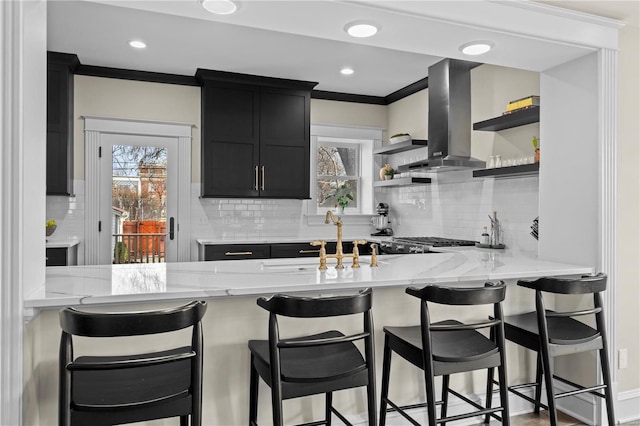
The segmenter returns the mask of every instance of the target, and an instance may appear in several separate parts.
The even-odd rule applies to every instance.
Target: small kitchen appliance
[[[377,231],[371,234],[373,236],[389,236],[393,235],[393,230],[392,230],[389,218],[389,205],[385,203],[378,203],[376,206],[376,213],[379,215],[371,218],[372,222]]]

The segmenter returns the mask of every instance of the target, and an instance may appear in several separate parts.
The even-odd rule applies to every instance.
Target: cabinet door
[[[255,197],[259,195],[259,111],[259,89],[255,86],[215,82],[205,82],[202,91],[203,102],[202,123],[203,128],[201,168],[202,178],[202,196],[243,197]]]
[[[47,124],[46,181],[47,187],[46,191],[48,195],[71,195],[73,187],[73,74],[72,69],[77,58],[73,55],[55,53],[49,52],[47,70]]]
[[[204,251],[204,261],[223,260],[261,259],[266,259],[270,257],[270,244],[225,244],[223,245],[206,245]]]
[[[279,198],[296,198],[300,199],[309,198],[310,122],[310,92],[306,91],[262,87],[260,94],[260,122],[261,196]]]
[[[68,266],[67,257],[67,248],[46,248],[46,266]]]

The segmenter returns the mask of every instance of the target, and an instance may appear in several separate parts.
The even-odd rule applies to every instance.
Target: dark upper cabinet
[[[199,69],[196,76],[202,85],[202,137],[201,168],[203,197],[232,197],[309,198],[310,122],[310,91],[316,83],[287,80]]]
[[[72,195],[73,183],[73,104],[74,88],[73,79],[75,70],[79,65],[79,61],[76,55],[52,52],[47,53],[47,134],[46,171],[47,195]]]
[[[271,88],[262,88],[260,94],[260,145],[261,167],[260,171],[261,185],[261,196],[279,198],[309,198],[310,188],[309,168],[310,164],[310,92],[306,91]]]
[[[201,158],[202,196],[255,197],[259,196],[258,183],[258,168],[260,151],[259,138],[259,111],[260,89],[254,86],[230,83],[208,82],[202,88],[202,119]]]

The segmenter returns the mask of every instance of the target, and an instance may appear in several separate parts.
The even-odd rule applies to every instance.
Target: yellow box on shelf
[[[515,100],[510,102],[507,106],[507,111],[511,111],[522,108],[530,106],[540,106],[540,96],[532,95],[527,97]]]

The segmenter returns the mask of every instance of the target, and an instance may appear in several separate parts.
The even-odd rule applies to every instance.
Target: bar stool
[[[269,312],[268,340],[252,340],[248,342],[251,353],[250,396],[250,414],[249,425],[257,425],[258,395],[258,376],[271,388],[273,425],[281,426],[283,422],[282,400],[323,393],[326,397],[325,420],[306,424],[322,424],[331,425],[332,412],[347,425],[352,425],[332,405],[332,391],[367,386],[368,424],[376,425],[374,344],[371,308],[372,300],[371,289],[366,289],[355,295],[318,298],[297,297],[281,295],[258,299],[257,304]],[[281,339],[279,335],[278,316],[301,318],[316,318],[342,316],[363,313],[362,331],[346,334],[335,330],[294,338]],[[358,339],[364,342],[364,356],[354,344]]]
[[[434,285],[429,285],[421,289],[407,288],[407,293],[420,299],[420,325],[404,327],[384,327],[385,336],[380,415],[380,426],[385,426],[387,411],[396,411],[414,425],[420,425],[404,411],[409,408],[428,407],[428,424],[432,426],[441,423],[484,415],[489,415],[509,426],[509,416],[504,346],[503,316],[501,302],[505,299],[506,287],[503,281],[498,284],[486,283],[484,287],[462,288]],[[415,366],[423,370],[426,388],[427,402],[400,407],[388,398],[391,358],[394,352]],[[488,369],[488,382],[493,378],[493,368],[498,368],[501,406],[491,408],[491,393],[487,393],[487,408],[449,388],[450,374]],[[428,302],[447,305],[464,306],[493,305],[493,319],[470,323],[463,323],[456,320],[448,320],[431,323]],[[449,394],[454,395],[476,408],[476,411],[447,417],[447,407]],[[442,376],[442,401],[436,402],[434,376]],[[477,330],[490,328],[493,337],[489,338]],[[440,417],[436,417],[436,405],[441,405]],[[387,404],[393,407],[387,410]]]
[[[588,392],[606,400],[608,420],[610,425],[615,425],[614,407],[602,300],[601,293],[606,290],[607,276],[601,273],[593,276],[584,276],[578,279],[549,277],[540,278],[534,281],[520,280],[517,285],[535,290],[536,294],[536,311],[505,317],[505,338],[531,350],[537,352],[536,382],[510,386],[510,391],[534,404],[536,414],[541,408],[548,409],[551,425],[557,425],[556,399]],[[603,384],[590,387],[585,387],[569,381],[554,374],[554,357],[578,353],[597,350],[599,353]],[[543,297],[544,292],[554,294],[577,295],[593,294],[593,308],[576,311],[557,312],[546,309]],[[556,394],[553,389],[554,379],[572,387],[573,390]],[[595,329],[573,317],[595,315]],[[535,400],[524,394],[519,390],[528,387],[535,387]],[[547,405],[541,404],[542,376],[546,387]],[[604,395],[598,391],[604,388]]]
[[[186,305],[164,310],[139,312],[95,313],[66,308],[60,311],[61,336],[59,362],[59,426],[80,425],[105,426],[180,416],[180,426],[187,426],[190,417],[192,426],[201,426],[202,386],[202,358],[203,346],[201,320],[207,308],[206,302],[195,301]],[[190,345],[156,352],[117,356],[79,356],[74,358],[73,336],[100,338],[149,335],[180,330],[192,326]]]

